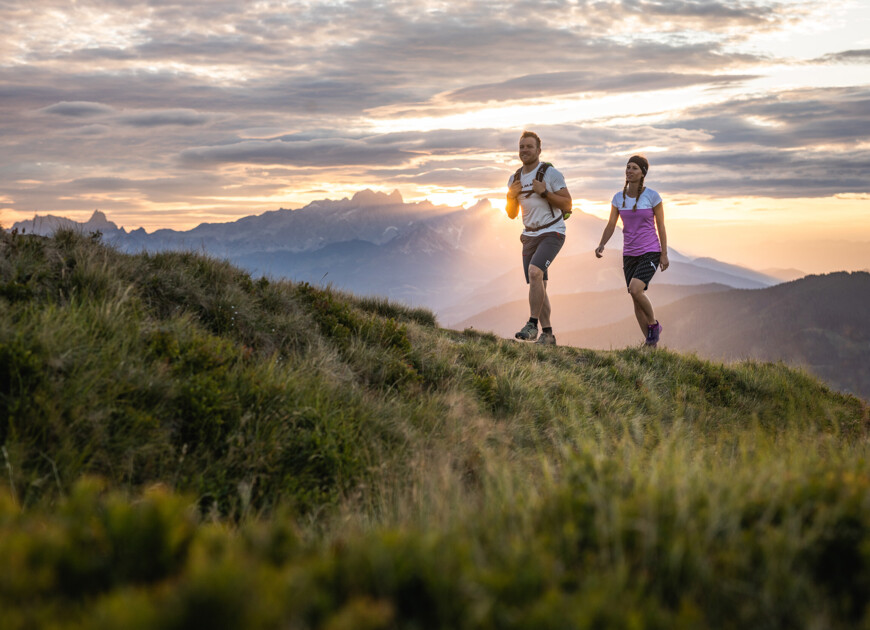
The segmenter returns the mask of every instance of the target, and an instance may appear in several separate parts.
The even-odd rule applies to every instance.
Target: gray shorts
[[[533,265],[543,270],[544,274],[544,281],[548,280],[548,268],[564,244],[566,235],[556,232],[548,232],[542,235],[533,237],[522,234],[520,238],[523,245],[522,257],[525,276],[527,284],[529,283],[529,265]]]

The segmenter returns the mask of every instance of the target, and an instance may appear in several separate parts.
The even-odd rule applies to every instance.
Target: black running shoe
[[[537,325],[530,322],[527,322],[523,328],[518,332],[515,335],[516,338],[521,340],[528,341],[534,341],[538,336],[538,330]]]

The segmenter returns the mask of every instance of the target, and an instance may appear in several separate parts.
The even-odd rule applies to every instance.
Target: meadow
[[[522,344],[482,332],[442,330],[430,311],[294,282],[257,279],[226,263],[195,252],[123,255],[90,235],[66,231],[49,238],[0,231],[0,628],[34,628],[482,628],[870,628],[870,470],[867,404],[784,365],[756,362],[718,363],[666,351],[640,348],[606,351]]]

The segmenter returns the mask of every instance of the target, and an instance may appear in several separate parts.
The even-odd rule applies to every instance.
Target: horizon
[[[300,208],[318,199],[350,197],[364,187],[381,193],[398,189],[406,202],[468,207],[485,198],[501,211],[507,179],[518,164],[516,145],[522,129],[536,130],[543,140],[543,157],[564,173],[577,210],[606,219],[612,194],[621,188],[624,162],[631,153],[646,153],[652,165],[646,184],[663,194],[670,247],[694,257],[706,256],[752,268],[795,268],[807,273],[870,268],[870,189],[865,176],[870,156],[870,5],[857,0],[832,5],[814,0],[760,0],[736,5],[726,0],[641,2],[569,0],[530,11],[526,3],[385,2],[375,8],[360,2],[239,4],[218,2],[129,3],[85,0],[64,7],[39,0],[26,6],[0,8],[3,23],[13,25],[0,48],[0,224],[7,225],[45,213],[85,222],[96,207],[127,229],[190,229],[202,223],[222,223],[280,208]]]
[[[142,226],[130,227],[118,222],[108,213],[99,209],[95,209],[89,213],[87,218],[80,220],[70,217],[50,213],[33,215],[30,219],[23,219],[15,223],[35,222],[39,219],[68,219],[81,224],[87,223],[99,214],[105,217],[106,221],[129,233],[142,228],[149,236],[160,230],[167,229],[182,232],[188,232],[200,226],[230,224],[246,218],[258,217],[272,212],[285,211],[291,212],[301,210],[311,205],[315,205],[319,202],[334,202],[351,201],[358,195],[369,193],[389,199],[390,204],[395,203],[395,194],[399,195],[400,203],[408,205],[424,205],[432,202],[425,200],[409,202],[401,198],[401,191],[395,190],[391,193],[376,191],[368,188],[358,191],[349,197],[337,199],[328,198],[316,200],[297,208],[278,208],[223,221],[202,222],[188,228],[169,228],[159,227],[149,230]],[[780,265],[749,264],[742,260],[735,260],[715,255],[708,251],[696,252],[678,247],[670,248],[691,259],[711,258],[720,262],[740,266],[747,269],[776,276],[776,272],[790,272],[797,271],[804,275],[835,273],[840,271],[853,272],[870,272],[870,260],[865,267],[854,265],[833,266],[824,268],[816,266],[807,266],[801,268],[784,264]],[[865,256],[862,243],[856,243],[855,260],[864,260]],[[432,203],[434,207],[444,207],[457,211],[469,209],[473,206],[453,206]],[[491,200],[484,198],[477,201],[474,205],[488,203],[493,210],[499,211],[503,208],[493,204]],[[601,220],[602,224],[607,219],[580,209],[576,212]],[[11,230],[15,225],[5,226],[0,221],[0,228]],[[367,202],[358,206],[361,208],[375,205]],[[843,241],[832,245],[841,246],[849,241]],[[615,248],[615,243],[611,243],[611,248]],[[785,258],[776,258],[779,262]]]

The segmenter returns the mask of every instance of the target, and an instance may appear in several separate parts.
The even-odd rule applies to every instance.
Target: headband
[[[633,163],[637,165],[641,170],[645,178],[648,171],[649,167],[648,161],[644,158],[640,156],[633,156],[629,158],[628,163]]]

